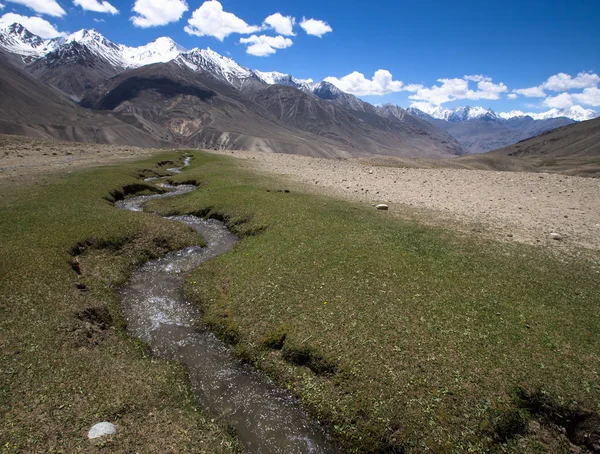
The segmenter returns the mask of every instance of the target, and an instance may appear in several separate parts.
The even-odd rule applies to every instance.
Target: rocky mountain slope
[[[113,114],[99,113],[81,107],[57,90],[29,76],[9,62],[9,56],[0,50],[0,133],[24,135],[45,138],[56,138],[86,142],[118,144],[137,144],[144,147],[159,147],[167,144],[160,137],[146,133]]]
[[[280,85],[268,85],[255,81],[252,89],[248,86],[242,91],[224,77],[218,78],[203,70],[177,61],[151,65],[128,71],[109,80],[88,93],[81,103],[84,107],[132,115],[145,131],[154,134],[157,129],[165,133],[168,140],[178,143],[203,148],[260,150],[331,157],[366,156],[374,154],[383,154],[396,156],[423,155],[431,157],[453,156],[461,152],[460,146],[441,131],[419,129],[419,119],[415,125],[407,125],[397,120],[388,120],[374,114],[365,114],[303,92],[297,89]]]

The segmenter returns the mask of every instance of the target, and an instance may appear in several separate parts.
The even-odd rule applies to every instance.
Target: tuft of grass
[[[162,168],[181,161],[179,154],[169,153],[153,159],[109,167],[45,175],[44,180],[14,185],[2,181],[0,191],[0,351],[0,452],[13,452],[188,452],[225,453],[238,451],[225,425],[219,425],[197,409],[185,371],[180,365],[150,357],[145,345],[126,336],[117,290],[136,265],[171,250],[203,242],[199,236],[184,226],[146,213],[134,213],[118,210],[108,202],[132,193],[157,189],[134,180],[137,174],[162,173]],[[103,420],[114,422],[118,429],[117,435],[94,442],[87,441],[86,433],[92,425]],[[155,160],[164,161],[162,167],[155,167]]]
[[[189,277],[198,284],[186,286],[186,294],[202,308],[204,320],[219,333],[234,334],[235,350],[270,375],[277,383],[292,390],[315,418],[327,424],[345,452],[484,452],[504,449],[501,443],[526,429],[528,411],[516,402],[514,389],[542,389],[561,403],[573,402],[596,413],[600,410],[600,389],[597,385],[600,362],[600,283],[597,264],[579,260],[561,261],[541,248],[483,240],[403,220],[365,206],[295,191],[291,193],[266,191],[282,183],[244,169],[233,158],[195,153],[191,168],[173,180],[196,179],[202,189],[177,199],[151,201],[150,208],[163,213],[193,213],[221,219],[242,238],[232,252],[207,262]]]

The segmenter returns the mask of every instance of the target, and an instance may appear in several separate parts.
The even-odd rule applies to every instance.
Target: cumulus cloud
[[[218,0],[205,1],[198,9],[193,12],[192,16],[188,21],[188,25],[183,28],[189,35],[204,36],[211,36],[223,41],[223,39],[233,33],[244,34],[249,34],[260,30],[262,27],[249,25],[245,21],[231,13],[223,11],[223,7]]]
[[[291,16],[284,16],[279,13],[276,13],[269,16],[264,20],[263,25],[274,30],[280,35],[295,36],[295,33],[293,32],[293,28],[296,23],[296,19]]]
[[[600,77],[596,74],[584,72],[580,72],[574,78],[567,74],[563,73],[559,73],[550,77],[542,86],[543,88],[554,91],[565,91],[573,89],[579,89],[593,87],[597,86],[600,81]]]
[[[584,89],[582,93],[577,93],[572,95],[572,98],[581,103],[595,107],[600,106],[600,89],[597,87],[590,87]]]
[[[142,28],[161,26],[180,20],[184,12],[188,11],[188,4],[183,0],[136,0],[132,10],[136,14],[130,18],[135,26]]]
[[[464,76],[463,78],[441,79],[437,81],[442,85],[435,85],[429,88],[423,87],[416,91],[414,95],[409,96],[410,99],[427,102],[436,105],[440,105],[447,102],[464,99],[477,100],[481,99],[496,100],[500,98],[500,94],[509,90],[504,83],[497,84],[492,82],[492,78],[476,75],[471,76]],[[469,88],[469,82],[477,82],[477,90]]]
[[[402,81],[393,80],[392,74],[386,70],[381,69],[375,72],[372,79],[368,79],[361,73],[356,71],[341,78],[332,77],[328,77],[323,80],[336,86],[344,92],[360,96],[371,95],[383,95],[395,92],[404,91],[416,91],[423,87],[419,85],[413,85],[405,86]]]
[[[570,93],[562,93],[552,97],[548,97],[544,100],[544,104],[550,107],[561,109],[570,108],[573,104],[573,102]]]
[[[12,25],[14,23],[19,23],[33,33],[43,38],[53,38],[61,36],[66,36],[66,33],[60,32],[49,22],[39,17],[28,17],[13,13],[5,13],[0,19],[0,26]]]
[[[108,13],[114,15],[120,13],[117,9],[107,1],[91,0],[73,0],[73,3],[78,6],[85,10],[90,11],[102,13]]]
[[[56,0],[7,0],[10,2],[20,4],[32,9],[38,13],[57,17],[61,17],[65,15],[66,11],[60,6]]]
[[[541,86],[535,86],[537,87],[533,87],[521,89],[517,89],[513,90],[513,93],[519,94],[524,96],[527,97],[545,97],[546,93],[545,92]]]
[[[300,26],[307,34],[319,37],[321,37],[328,32],[332,32],[332,28],[324,21],[315,19],[309,19],[303,18],[301,22],[300,21]]]
[[[0,10],[4,8],[4,6],[1,2],[0,5]]]
[[[276,49],[282,49],[290,47],[293,43],[291,39],[280,36],[275,36],[275,37],[263,35],[257,36],[258,35],[253,35],[247,38],[241,38],[239,43],[248,45],[246,52],[251,55],[258,56],[267,56],[276,52]]]
[[[507,95],[508,98],[512,100],[517,99],[517,94],[513,93],[511,93]]]

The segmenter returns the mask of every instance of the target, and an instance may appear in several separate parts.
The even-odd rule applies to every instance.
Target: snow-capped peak
[[[19,23],[14,23],[0,29],[0,47],[10,52],[20,56],[27,62],[40,57],[53,50],[58,44],[56,39],[44,39],[32,33]]]
[[[162,63],[170,61],[174,59],[181,53],[187,50],[168,37],[160,37],[155,40],[143,46],[135,47],[131,47],[121,46],[123,58],[127,66],[136,67],[156,63]]]
[[[517,117],[530,117],[536,120],[543,120],[564,117],[577,121],[586,121],[600,116],[599,113],[591,109],[586,109],[578,105],[576,105],[566,109],[560,109],[554,108],[547,111],[539,113],[529,112],[524,112],[517,110],[499,113],[498,116],[504,119],[509,119]]]
[[[426,103],[415,103],[407,110],[412,114],[419,115],[419,112],[424,113],[434,118],[452,122],[463,122],[469,120],[484,118],[493,120],[498,119],[498,115],[491,109],[487,109],[477,106],[463,106],[452,109],[436,106]]]
[[[449,116],[448,116],[447,120],[453,122],[461,122],[469,120],[482,118],[491,119],[496,119],[498,118],[495,112],[491,109],[486,109],[482,107],[476,106],[466,106],[453,109]]]
[[[195,71],[205,71],[210,73],[217,77],[230,83],[234,84],[239,80],[243,80],[252,76],[253,72],[247,68],[241,66],[231,59],[223,56],[214,51],[209,48],[205,49],[200,49],[196,48],[188,52],[181,53],[175,61],[186,66]]]
[[[255,69],[254,73],[259,79],[268,84],[271,85],[277,84],[280,85],[292,86],[306,91],[311,91],[314,87],[314,83],[312,79],[299,79],[292,76],[288,74],[277,72],[264,72],[256,70]]]

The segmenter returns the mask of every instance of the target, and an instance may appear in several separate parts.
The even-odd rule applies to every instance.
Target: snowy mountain
[[[426,105],[423,104],[418,107],[410,107],[407,111],[412,114],[419,117],[428,116],[436,119],[453,122],[462,122],[475,119],[482,119],[494,120],[498,119],[498,115],[491,109],[486,109],[482,107],[474,106],[465,106],[454,108],[455,109],[444,108],[440,106]]]
[[[129,67],[139,67],[144,65],[171,61],[187,50],[168,37],[161,37],[144,46],[134,47],[121,46],[122,61]]]
[[[292,76],[291,75],[278,72],[262,72],[254,69],[254,74],[265,83],[269,85],[274,85],[274,84],[290,86],[297,88],[306,92],[311,92],[315,85],[313,79],[299,79]]]
[[[250,70],[238,64],[232,59],[223,56],[213,51],[209,48],[205,49],[196,49],[182,53],[174,59],[177,64],[186,66],[195,71],[203,71],[211,74],[219,79],[227,82],[239,88],[243,85],[246,80],[253,77],[254,73]]]
[[[497,115],[504,119],[508,119],[522,117],[530,117],[536,120],[545,120],[555,118],[564,117],[579,122],[588,120],[599,117],[600,113],[597,112],[591,109],[586,109],[580,106],[573,106],[567,109],[558,109],[554,108],[546,112],[538,113],[533,113],[531,112],[527,113],[516,110],[509,112],[502,112]]]
[[[30,32],[20,24],[16,23],[0,29],[0,47],[13,54],[19,55],[24,63],[29,63],[35,59],[39,58],[55,49],[59,44],[58,39],[44,39]]]

